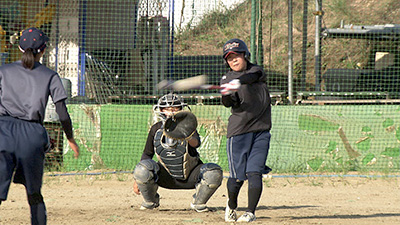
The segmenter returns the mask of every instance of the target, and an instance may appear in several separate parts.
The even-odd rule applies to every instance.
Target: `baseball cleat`
[[[149,210],[159,207],[159,201],[160,197],[159,194],[156,194],[156,201],[154,202],[144,202],[146,201],[142,202],[142,203],[140,207],[140,210]]]
[[[225,221],[228,222],[235,222],[237,220],[237,216],[236,211],[235,209],[230,209],[229,204],[228,206],[228,202],[226,207],[225,214]]]
[[[205,212],[209,211],[208,207],[204,204],[200,204],[196,205],[192,203],[190,204],[191,208],[191,209],[195,210],[197,212]]]
[[[237,222],[251,222],[256,220],[256,218],[254,214],[250,212],[245,212],[242,216],[237,219]]]
[[[205,212],[209,211],[208,206],[207,208],[206,204],[194,204],[195,200],[195,195],[193,195],[193,199],[191,203],[190,204],[191,209],[195,210],[197,212]]]

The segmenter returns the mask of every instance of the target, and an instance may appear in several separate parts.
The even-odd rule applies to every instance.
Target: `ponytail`
[[[24,52],[21,59],[23,67],[27,69],[28,69],[32,70],[33,68],[34,67],[36,54],[35,55],[32,48],[29,48],[24,51]]]

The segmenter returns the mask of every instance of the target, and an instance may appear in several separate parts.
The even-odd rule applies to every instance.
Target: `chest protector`
[[[192,169],[197,165],[199,160],[198,156],[192,157],[188,152],[188,141],[178,141],[167,137],[163,135],[163,131],[161,127],[156,133],[154,139],[154,146],[156,155],[160,163],[164,166],[171,176],[177,179],[182,180],[186,180],[188,177]]]

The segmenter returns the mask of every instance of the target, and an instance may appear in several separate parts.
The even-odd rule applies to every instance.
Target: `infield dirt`
[[[168,225],[201,224],[229,224],[224,221],[224,212],[227,198],[226,193],[226,178],[208,204],[212,211],[203,213],[198,213],[190,210],[190,203],[194,190],[167,190],[160,187],[159,192],[161,196],[159,209],[143,211],[138,209],[143,198],[134,194],[132,190],[132,176],[128,174],[104,174],[102,175],[54,176],[45,176],[44,185],[42,189],[48,212],[48,224],[55,225],[61,224],[66,225],[139,224],[164,224]],[[400,177],[371,178],[359,177],[273,177],[264,179],[264,190],[256,214],[257,220],[251,224],[292,224],[299,225],[322,224],[346,224],[357,225],[400,224]],[[12,184],[7,201],[0,206],[0,225],[30,224],[29,208],[23,186]],[[245,183],[240,194],[238,212],[239,216],[243,213],[247,204],[247,183]]]

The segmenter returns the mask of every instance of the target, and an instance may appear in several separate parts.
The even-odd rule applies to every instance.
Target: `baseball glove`
[[[192,113],[188,111],[181,111],[170,117],[165,120],[163,133],[169,138],[170,138],[178,140],[187,140],[194,134],[196,130],[198,125],[196,116]]]

